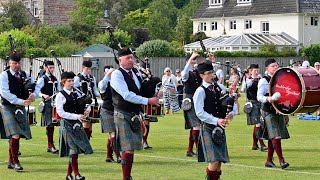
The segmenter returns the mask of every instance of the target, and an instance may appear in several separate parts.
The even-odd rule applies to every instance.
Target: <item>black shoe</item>
[[[19,156],[22,155],[20,151],[18,151],[18,154]]]
[[[116,162],[117,163],[121,163],[122,160],[120,156],[118,156]]]
[[[47,152],[51,152],[51,153],[55,154],[59,152],[59,150],[58,150],[54,147],[50,147],[52,148],[48,148],[47,151]]]
[[[266,162],[265,165],[265,167],[272,168],[276,168],[276,165],[272,162]]]
[[[9,163],[8,165],[8,169],[14,169],[14,164],[13,163]]]
[[[73,176],[72,175],[68,175],[67,177],[66,175],[66,180],[73,180]]]
[[[16,171],[22,171],[23,169],[22,165],[20,163],[16,163],[15,165],[14,163],[14,168],[12,168]]]
[[[127,175],[126,180],[132,180],[132,176],[128,176]]]
[[[115,162],[114,158],[111,156],[110,158],[106,158],[106,162]]]
[[[260,148],[256,145],[254,145],[253,147],[252,145],[252,150],[258,150]]]
[[[284,169],[288,167],[289,167],[289,163],[285,162],[285,161],[283,158],[282,161],[280,163],[281,168]]]
[[[268,147],[264,145],[262,145],[260,149],[262,152],[269,150],[268,149]]]
[[[186,156],[189,157],[196,157],[197,156],[193,151],[189,152],[187,150]]]
[[[81,176],[79,173],[75,178],[75,180],[85,180],[85,176]]]
[[[149,149],[152,148],[152,147],[148,145],[149,144],[145,142],[143,145],[144,150],[145,149]]]

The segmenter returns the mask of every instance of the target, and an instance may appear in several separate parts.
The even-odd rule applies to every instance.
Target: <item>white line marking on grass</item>
[[[308,172],[300,171],[290,170],[286,170],[275,168],[269,168],[254,166],[250,166],[246,165],[236,164],[228,163],[223,165],[230,166],[241,167],[248,168],[261,169],[266,170],[270,170],[284,172],[294,173],[301,174],[319,175],[320,175],[320,173]],[[162,159],[176,160],[181,161],[188,161],[197,162],[194,160],[184,159],[180,158],[176,158],[160,156],[154,156],[139,154],[134,154],[137,156],[146,157]]]

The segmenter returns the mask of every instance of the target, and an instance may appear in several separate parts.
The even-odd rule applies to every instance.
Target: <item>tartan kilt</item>
[[[78,120],[70,120],[62,119],[60,122],[60,128],[59,149],[59,157],[64,157],[69,156],[75,154],[82,154],[80,153],[88,154],[92,154],[93,150],[88,139],[86,134],[84,131],[82,123]],[[75,125],[76,126],[81,127],[77,130],[74,130]]]
[[[198,148],[198,162],[214,162],[219,161],[225,163],[226,163],[230,162],[228,152],[226,139],[226,135],[224,141],[221,145],[218,145],[213,142],[212,133],[212,129],[205,126],[201,126],[200,130],[200,134]]]
[[[247,117],[247,125],[255,125],[260,123],[261,121],[260,122],[261,112],[261,103],[258,101],[253,100],[249,100],[252,104],[253,105],[252,110],[250,113],[246,113]]]
[[[5,105],[7,106],[2,105],[1,110],[2,117],[3,119],[3,123],[5,131],[7,137],[11,138],[12,135],[19,134],[21,138],[32,139],[31,131],[30,129],[29,122],[27,119],[27,114],[24,106],[20,106],[20,108],[22,111],[24,115],[24,121],[22,122],[18,122],[15,117],[15,113],[16,109],[17,109],[15,105]]]
[[[116,128],[116,146],[119,151],[126,151],[141,150],[143,149],[142,142],[142,131],[134,132],[131,130],[129,121],[129,119],[130,121],[132,116],[125,112],[114,111],[114,117]]]
[[[193,94],[188,94],[184,93],[183,95],[183,99],[188,98],[191,100],[191,109],[187,111],[184,111],[185,127],[185,129],[191,129],[193,127],[200,126],[200,120],[196,115],[194,107],[193,98]]]
[[[0,114],[0,139],[9,139],[6,135],[4,126],[3,121],[3,119],[1,113]]]
[[[100,111],[101,127],[102,133],[105,133],[116,132],[116,129],[114,119],[114,111],[110,111],[103,108],[101,108]]]
[[[47,101],[43,103],[45,104],[44,109],[41,115],[41,126],[43,127],[52,125],[57,126],[61,125],[60,124],[58,120],[58,123],[52,123],[52,114],[53,108],[51,104],[51,101]]]
[[[279,137],[282,139],[289,139],[290,137],[286,124],[286,122],[283,115],[266,112],[264,112],[263,110],[262,115],[264,122],[263,124],[266,129],[266,130],[268,133],[268,139],[272,139],[278,137]]]

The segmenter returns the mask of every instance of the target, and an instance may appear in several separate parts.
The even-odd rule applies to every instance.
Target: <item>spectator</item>
[[[164,104],[166,111],[166,112],[164,113],[169,114],[169,110],[171,109],[172,113],[179,111],[180,109],[178,102],[177,89],[177,87],[178,83],[176,78],[172,73],[171,69],[168,66],[166,69],[165,67],[163,78],[162,76],[163,95],[164,100]]]
[[[180,69],[177,69],[176,72],[176,77],[178,84],[177,83],[177,88],[178,98],[179,106],[181,109],[181,105],[183,98],[183,90],[184,86],[183,85],[181,73]]]

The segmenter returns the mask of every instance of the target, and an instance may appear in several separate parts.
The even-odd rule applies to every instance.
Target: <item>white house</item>
[[[298,47],[311,44],[320,43],[320,26],[319,22],[320,10],[320,0],[203,0],[202,4],[196,14],[192,19],[193,23],[193,33],[200,31],[205,32],[208,37],[217,38],[217,37],[224,38],[229,44],[218,43],[214,41],[205,43],[207,49],[212,50],[254,50],[263,44],[268,43],[272,43],[281,46]],[[200,43],[185,45],[185,49],[188,53],[195,49],[200,49]],[[246,39],[242,44],[240,40],[230,43],[234,39],[240,38]],[[209,44],[217,44],[213,46]]]

